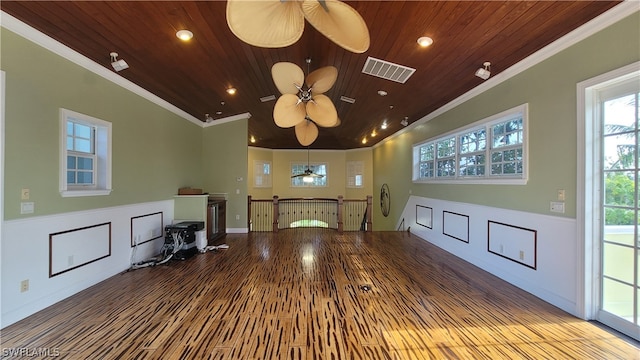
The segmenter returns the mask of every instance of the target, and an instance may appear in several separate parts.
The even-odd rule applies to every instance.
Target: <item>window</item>
[[[315,163],[307,164],[293,163],[291,166],[291,176],[304,174],[308,171],[310,176],[300,176],[291,178],[291,187],[327,187],[327,165],[324,163]]]
[[[60,192],[63,197],[105,195],[111,193],[111,123],[66,109],[60,109],[61,123],[60,184]]]
[[[524,104],[445,135],[414,146],[414,182],[491,183],[506,183],[521,184],[526,183],[527,178],[526,165],[526,132],[527,104]]]
[[[364,186],[363,181],[364,167],[364,163],[361,161],[350,161],[346,163],[347,169],[347,188],[360,188]]]
[[[271,166],[271,162],[255,160],[254,163],[254,187],[268,188],[272,187]]]

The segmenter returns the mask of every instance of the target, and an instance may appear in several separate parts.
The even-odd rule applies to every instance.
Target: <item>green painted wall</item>
[[[202,167],[204,171],[204,191],[211,193],[227,193],[226,223],[227,228],[247,228],[247,182],[248,176],[247,172],[248,152],[247,142],[248,126],[248,119],[244,119],[213,126],[206,127],[203,131],[202,137],[203,141],[203,154]],[[238,214],[240,219],[235,219]]]
[[[640,60],[640,13],[636,13],[559,53],[426,123],[414,127],[406,133],[393,139],[374,149],[374,185],[378,190],[383,182],[389,183],[391,191],[391,215],[383,220],[379,210],[374,213],[374,230],[391,230],[399,220],[404,206],[410,194],[420,196],[572,218],[576,217],[577,141],[577,83],[606,72]],[[412,146],[416,143],[429,139],[519,105],[529,103],[529,182],[525,185],[473,185],[413,184],[411,180]],[[566,189],[566,212],[562,214],[550,213],[549,202],[556,200],[557,189]],[[379,191],[375,191],[374,203],[379,202]]]
[[[5,220],[11,219],[170,199],[181,186],[202,186],[202,128],[99,76],[3,28],[0,35],[1,69],[6,72],[5,147]],[[108,121],[113,124],[113,170],[111,195],[74,198],[62,198],[59,192],[59,110],[62,107]],[[35,202],[35,214],[20,215],[21,188],[29,188],[31,193],[30,201]]]

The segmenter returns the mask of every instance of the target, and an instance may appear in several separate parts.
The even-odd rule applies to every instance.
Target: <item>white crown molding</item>
[[[204,127],[207,127],[214,126],[234,121],[238,120],[249,119],[252,115],[248,112],[244,112],[246,113],[243,113],[226,117],[214,120],[214,122],[206,123],[205,122]]]
[[[416,121],[410,125],[387,137],[380,142],[373,146],[375,148],[382,145],[388,141],[397,137],[408,131],[437,117],[488,90],[523,72],[524,71],[579,42],[637,12],[640,11],[640,0],[627,0],[572,31],[566,35],[534,53],[462,95]]]
[[[0,11],[0,25],[4,28],[13,32],[38,45],[82,67],[136,94],[181,117],[203,128],[205,123],[154,94],[117,74],[52,38],[44,34],[3,11]]]

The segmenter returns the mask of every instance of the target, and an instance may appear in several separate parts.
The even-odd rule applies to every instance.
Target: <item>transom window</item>
[[[107,195],[111,190],[111,124],[112,123],[66,109],[60,109],[61,144],[60,161],[60,192],[63,197],[78,196]]]
[[[526,183],[527,170],[526,157],[526,135],[527,103],[504,112],[482,120],[438,138],[414,146],[414,171],[413,178],[414,182],[451,182],[504,183]]]

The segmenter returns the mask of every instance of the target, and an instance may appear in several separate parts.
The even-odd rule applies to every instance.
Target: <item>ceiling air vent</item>
[[[275,95],[271,95],[263,97],[262,98],[261,96],[260,101],[264,103],[265,102],[266,102],[270,101],[275,100]]]
[[[356,99],[352,98],[345,96],[341,96],[340,99],[341,101],[353,104],[354,102],[355,104],[355,100]]]
[[[370,57],[368,57],[363,68],[362,72],[374,76],[401,83],[405,83],[408,79],[416,70],[412,68]]]

